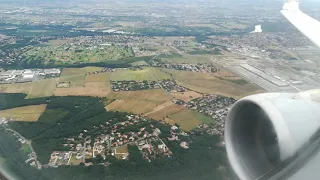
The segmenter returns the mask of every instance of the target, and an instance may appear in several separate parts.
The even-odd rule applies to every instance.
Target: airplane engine
[[[243,180],[252,179],[258,179],[265,176],[269,173],[276,173],[275,169],[281,169],[282,173],[287,167],[287,172],[292,171],[297,168],[298,164],[287,166],[289,163],[285,164],[288,160],[297,161],[297,156],[307,149],[313,143],[314,139],[320,137],[320,90],[313,90],[295,94],[293,93],[270,93],[254,95],[243,98],[234,104],[229,111],[225,125],[225,139],[227,152],[230,164],[239,178]],[[284,179],[284,176],[280,177],[274,179]],[[272,177],[277,177],[273,174]]]

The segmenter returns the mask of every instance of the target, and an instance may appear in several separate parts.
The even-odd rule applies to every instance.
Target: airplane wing
[[[300,10],[299,5],[300,2],[297,0],[289,0],[284,4],[283,9],[281,12],[295,27],[319,47],[320,47],[320,22],[311,17],[304,13]]]

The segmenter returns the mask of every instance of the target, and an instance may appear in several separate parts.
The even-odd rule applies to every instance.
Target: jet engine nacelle
[[[234,104],[231,108],[228,114],[225,126],[225,137],[226,147],[230,163],[239,178],[244,180],[249,179],[257,179],[270,171],[289,158],[302,151],[304,147],[308,146],[312,138],[320,128],[320,90],[313,90],[296,94],[290,93],[270,93],[254,95],[243,98]]]

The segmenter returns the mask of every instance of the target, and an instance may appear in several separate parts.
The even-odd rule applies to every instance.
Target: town
[[[112,90],[116,92],[121,91],[136,91],[140,90],[157,89],[161,89],[161,88],[168,92],[183,92],[187,91],[187,89],[181,86],[177,85],[175,81],[168,79],[167,80],[151,81],[139,81],[141,82],[135,81],[112,81]]]

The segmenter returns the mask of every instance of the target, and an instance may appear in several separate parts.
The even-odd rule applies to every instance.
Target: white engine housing
[[[285,160],[291,157],[300,151],[302,147],[308,144],[310,139],[320,128],[320,90],[314,90],[297,94],[285,93],[271,93],[248,96],[240,100],[233,105],[228,114],[225,127],[225,139],[227,151],[230,163],[240,179],[256,179],[266,173]]]

